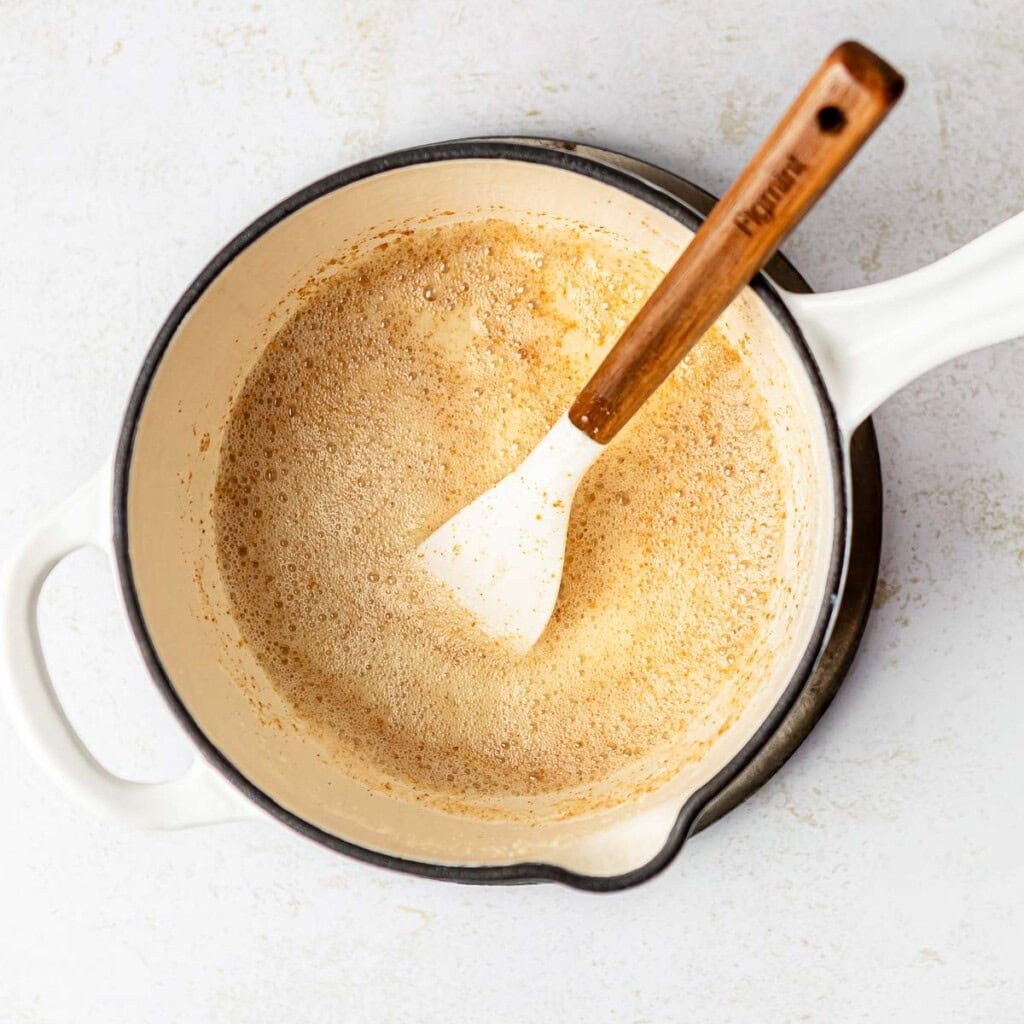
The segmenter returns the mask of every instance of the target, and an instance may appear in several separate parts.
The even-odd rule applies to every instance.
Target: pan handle
[[[844,432],[848,435],[885,400],[909,382],[949,360],[986,346],[1024,335],[1024,216],[1022,212],[934,264],[885,282],[844,291],[819,294],[782,293],[784,301],[800,325],[820,367]]]
[[[171,829],[255,816],[252,806],[198,754],[183,776],[167,782],[142,783],[125,780],[107,771],[90,753],[65,714],[50,678],[40,642],[36,609],[42,585],[53,568],[71,552],[91,544],[111,555],[106,526],[109,516],[109,474],[102,470],[59,506],[41,519],[19,546],[0,574],[0,643],[5,671],[0,676],[0,694],[10,719],[33,756],[60,788],[96,813],[141,827]]]

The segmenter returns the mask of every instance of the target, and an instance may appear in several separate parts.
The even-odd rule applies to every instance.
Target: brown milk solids
[[[553,618],[538,644],[525,657],[482,635],[417,564],[414,548],[446,519],[517,466],[566,408],[662,275],[646,258],[569,227],[528,228],[492,220],[420,230],[393,240],[324,284],[268,344],[235,402],[221,456],[214,508],[219,565],[239,629],[278,690],[313,737],[393,790],[468,814],[492,814],[503,798],[567,794],[653,759],[665,777],[677,770],[675,739],[725,694],[743,694],[756,684],[779,569],[786,495],[765,405],[741,356],[713,329],[584,477],[572,510],[562,587]]]

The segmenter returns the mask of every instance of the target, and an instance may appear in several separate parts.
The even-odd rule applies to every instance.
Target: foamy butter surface
[[[484,636],[416,564],[415,547],[447,518],[516,467],[566,407],[661,276],[648,259],[567,228],[529,228],[491,221],[423,229],[392,243],[325,284],[270,342],[236,400],[222,453],[214,509],[219,562],[239,628],[280,693],[324,746],[393,780],[396,789],[465,813],[494,813],[502,798],[566,792],[608,778],[664,750],[725,691],[736,694],[755,673],[780,557],[785,491],[762,398],[740,356],[714,330],[699,344],[584,478],[573,507],[561,594],[548,630],[525,657]]]

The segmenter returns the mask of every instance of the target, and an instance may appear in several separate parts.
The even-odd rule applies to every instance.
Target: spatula
[[[554,609],[560,585],[571,504],[582,477],[616,435],[758,271],[881,122],[903,91],[903,79],[894,69],[858,42],[845,42],[829,55],[688,245],[573,403],[517,470],[458,512],[419,546],[418,553],[427,570],[443,583],[487,635],[505,638],[524,653],[539,639]]]

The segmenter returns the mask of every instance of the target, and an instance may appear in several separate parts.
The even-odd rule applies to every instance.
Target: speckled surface
[[[557,888],[466,889],[386,874],[340,858],[266,822],[171,834],[141,834],[92,820],[43,779],[0,717],[0,1021],[392,1020],[783,1021],[1015,1021],[1024,1002],[1024,759],[1019,738],[1024,718],[1024,412],[1024,342],[960,359],[906,389],[876,414],[888,503],[879,603],[848,683],[809,740],[763,791],[693,841],[665,874],[643,888],[604,899]],[[140,356],[175,297],[219,244],[280,197],[334,168],[395,147],[460,135],[529,132],[596,141],[666,165],[720,192],[814,64],[838,38],[859,36],[908,74],[909,92],[887,126],[785,248],[817,289],[877,281],[938,256],[1024,206],[1023,34],[1017,2],[772,4],[744,0],[717,5],[670,3],[363,4],[239,5],[0,4],[3,104],[1,346],[0,547],[93,470],[107,454]],[[97,553],[80,552],[59,568],[44,592],[41,616],[57,682],[74,718],[109,766],[139,779],[170,776],[187,763],[187,748],[148,683],[117,616],[109,575]]]

